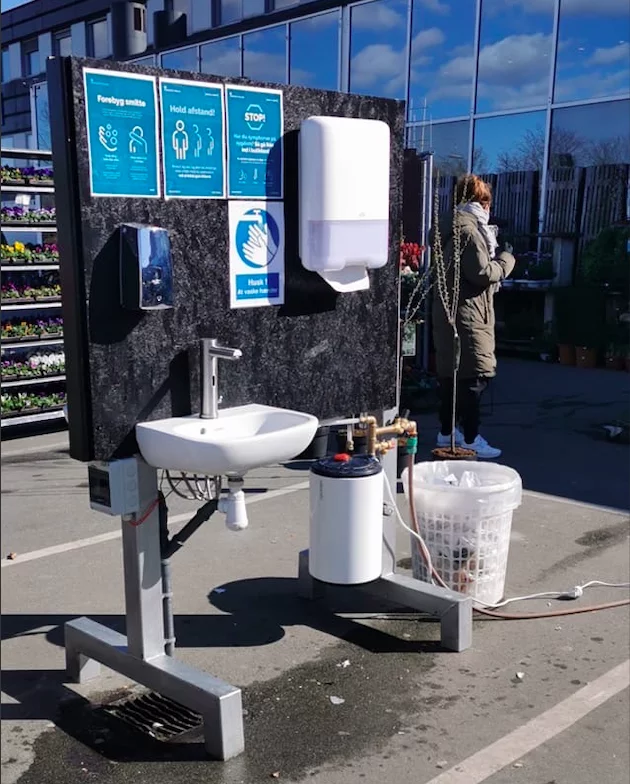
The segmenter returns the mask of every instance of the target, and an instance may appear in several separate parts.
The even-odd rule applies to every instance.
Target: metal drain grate
[[[168,698],[156,693],[150,692],[134,697],[128,697],[122,700],[102,706],[103,712],[130,725],[144,734],[163,742],[167,742],[176,740],[180,741],[190,734],[202,728],[203,720],[201,715]]]

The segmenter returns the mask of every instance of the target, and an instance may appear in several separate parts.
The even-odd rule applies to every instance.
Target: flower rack
[[[30,185],[53,186],[53,170],[49,167],[16,167],[3,165],[0,170],[0,180],[1,184],[10,185]]]
[[[35,264],[39,265],[52,264],[59,264],[59,252],[56,244],[37,244],[16,242],[12,244],[4,244],[0,246],[0,263],[3,265],[9,265],[14,264],[18,265]]]
[[[22,225],[33,226],[48,226],[55,225],[56,219],[56,213],[55,208],[30,209],[18,205],[13,207],[2,207],[1,212],[2,226],[6,226],[18,227]]]

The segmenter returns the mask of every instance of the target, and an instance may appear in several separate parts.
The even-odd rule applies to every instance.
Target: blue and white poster
[[[160,78],[160,87],[164,192],[166,198],[225,199],[224,131],[223,85],[192,81]]]
[[[283,202],[247,201],[229,201],[230,277],[230,308],[241,308],[284,304],[285,261],[284,208]]]
[[[158,124],[156,79],[150,76],[95,69],[84,68],[84,83],[91,196],[159,198],[160,194],[158,162]]]
[[[228,173],[228,198],[283,199],[283,93],[279,90],[244,87],[226,86]]]

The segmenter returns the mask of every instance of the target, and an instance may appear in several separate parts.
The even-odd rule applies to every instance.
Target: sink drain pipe
[[[170,557],[181,548],[190,537],[218,508],[218,501],[213,499],[203,504],[189,522],[174,536],[169,538],[168,525],[168,509],[164,494],[160,491],[158,508],[159,514],[162,594],[163,604],[164,640],[165,655],[174,656],[175,643],[176,639],[175,634],[172,598],[173,598]]]

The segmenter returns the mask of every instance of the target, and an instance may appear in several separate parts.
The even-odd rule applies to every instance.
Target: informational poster
[[[248,201],[229,201],[229,214],[230,308],[240,308],[284,304],[285,261],[284,208],[283,202]]]
[[[166,198],[225,199],[224,126],[223,89],[222,85],[194,81],[160,78],[160,87],[164,193]]]
[[[228,177],[228,198],[283,199],[283,93],[279,90],[246,87],[226,86]]]
[[[160,187],[158,165],[158,124],[156,79],[150,76],[105,70],[84,68],[84,84],[91,196],[108,197],[135,197],[160,198]]]

